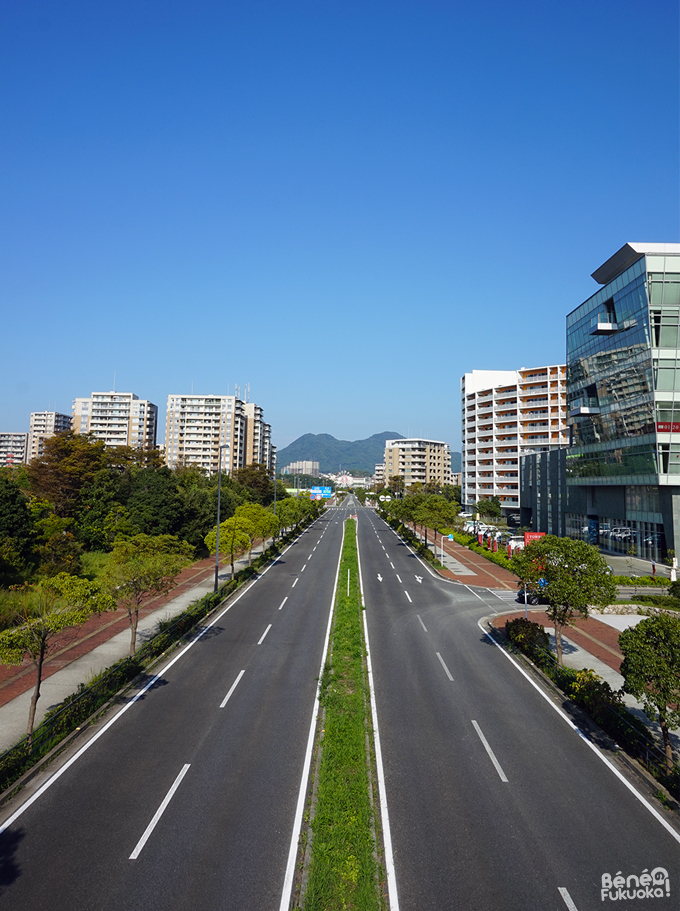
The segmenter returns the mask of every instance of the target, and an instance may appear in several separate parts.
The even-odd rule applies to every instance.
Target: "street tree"
[[[34,521],[26,496],[15,480],[4,474],[0,474],[0,585],[5,586],[22,582],[31,574],[36,565],[35,544],[36,537]]]
[[[35,683],[30,703],[27,730],[30,743],[40,691],[44,662],[51,649],[62,642],[60,635],[67,629],[82,625],[94,613],[115,609],[115,601],[102,587],[99,583],[73,577],[63,573],[42,582],[38,587],[26,587],[14,592],[14,614],[11,626],[0,633],[0,663],[8,665],[19,665],[27,656],[35,668]]]
[[[667,614],[648,618],[622,632],[619,637],[619,647],[624,657],[620,671],[624,679],[623,689],[641,701],[645,712],[651,720],[657,719],[662,732],[668,772],[673,770],[673,757],[670,730],[680,726],[680,618]]]
[[[434,495],[428,497],[426,501],[417,509],[417,517],[420,524],[433,529],[435,533],[435,546],[436,544],[436,534],[443,528],[452,524],[455,520],[458,510],[457,505],[442,495]]]
[[[479,500],[475,506],[475,510],[481,517],[490,518],[501,518],[501,507],[499,497],[491,497],[491,498]]]
[[[43,443],[43,452],[26,467],[32,494],[43,498],[50,502],[56,515],[62,517],[75,516],[80,495],[85,485],[91,482],[99,471],[107,466],[108,455],[103,441],[95,439],[87,434],[77,434],[72,431],[66,431],[45,439]]]
[[[258,503],[247,503],[236,508],[235,517],[242,521],[242,529],[249,537],[249,566],[252,562],[252,550],[255,543],[259,538],[263,542],[280,528],[280,523],[273,513]]]
[[[234,471],[233,476],[236,483],[249,491],[248,499],[266,506],[274,501],[274,484],[265,465],[258,463],[254,463]]]
[[[171,535],[150,536],[145,534],[138,534],[129,538],[116,540],[113,545],[110,561],[104,575],[104,581],[111,593],[127,612],[131,633],[129,655],[135,655],[137,630],[140,607],[146,599],[168,592],[172,587],[177,576],[184,567],[191,563],[195,551],[191,545]]]
[[[246,550],[250,543],[250,538],[246,531],[246,527],[243,520],[234,515],[220,524],[220,533],[219,544],[220,554],[228,555],[230,559],[232,579],[235,571],[234,564],[234,557]],[[209,553],[214,554],[216,550],[216,526],[205,537],[204,541]]]
[[[605,560],[596,548],[584,542],[550,535],[546,535],[526,547],[512,558],[512,571],[519,577],[521,584],[540,593],[547,602],[546,614],[554,622],[557,658],[558,664],[563,665],[562,642],[562,630],[572,624],[577,617],[587,618],[590,606],[605,606],[611,603],[616,595],[616,588]]]

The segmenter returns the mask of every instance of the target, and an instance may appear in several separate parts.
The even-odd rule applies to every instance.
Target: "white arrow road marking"
[[[378,581],[382,582],[383,578],[379,573],[377,576]]]
[[[423,577],[416,575],[415,577],[418,583],[422,585]]]

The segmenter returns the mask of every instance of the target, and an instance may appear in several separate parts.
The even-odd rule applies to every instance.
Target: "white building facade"
[[[554,365],[508,371],[473,370],[461,379],[462,465],[461,495],[463,508],[471,511],[480,500],[498,496],[503,515],[519,512],[519,461],[521,455],[558,448],[568,443],[566,407],[566,365]]]
[[[15,465],[25,464],[27,456],[28,434],[24,432],[0,432],[0,467],[11,467]]]
[[[57,433],[70,430],[72,420],[70,415],[49,411],[31,413],[30,418],[27,458],[29,462],[42,455],[44,440]]]
[[[406,488],[415,483],[424,484],[430,481],[444,485],[451,484],[451,454],[449,446],[446,442],[413,438],[409,439],[385,440],[384,482],[389,485],[389,479],[394,476],[403,477]]]
[[[132,393],[107,392],[93,392],[89,398],[76,398],[73,405],[72,428],[76,433],[89,433],[110,447],[128,446],[141,449],[154,449],[156,444],[158,409],[156,405],[147,400],[142,400]]]

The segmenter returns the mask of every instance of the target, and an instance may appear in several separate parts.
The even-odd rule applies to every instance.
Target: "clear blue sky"
[[[598,288],[589,275],[626,241],[679,241],[678,5],[675,0],[614,0],[441,2],[168,0],[25,0],[3,4],[0,16],[0,180],[1,430],[27,430],[31,410],[71,410],[72,398],[115,387],[157,402],[162,442],[168,393],[233,393],[236,383],[263,407],[280,449],[306,431],[355,440],[385,430],[442,439],[459,449],[460,377],[465,371],[559,363],[565,359],[565,315]]]

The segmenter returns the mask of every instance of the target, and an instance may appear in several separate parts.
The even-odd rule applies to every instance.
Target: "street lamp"
[[[221,458],[223,449],[229,448],[229,444],[223,444],[218,447],[219,451],[218,462],[218,491],[217,514],[216,541],[215,571],[214,576],[214,594],[218,589],[219,555],[219,543],[220,521],[221,495]]]

